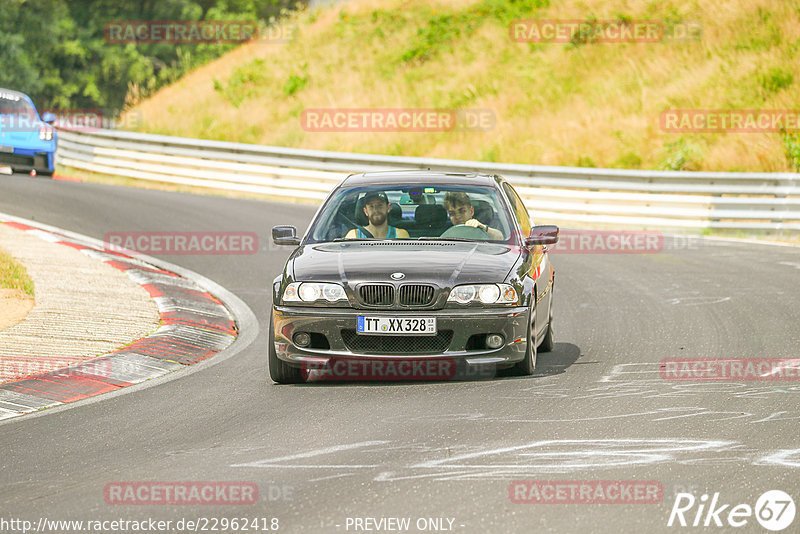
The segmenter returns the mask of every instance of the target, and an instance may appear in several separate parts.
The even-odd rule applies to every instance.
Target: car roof
[[[9,94],[15,96],[16,96],[29,102],[32,102],[30,98],[25,94],[21,92],[9,89],[3,88],[0,87],[0,94]]]
[[[362,173],[350,175],[342,182],[343,186],[386,185],[413,183],[429,183],[456,185],[496,185],[495,177],[483,174],[464,172],[445,172],[425,170],[402,170],[400,171],[386,171]]]

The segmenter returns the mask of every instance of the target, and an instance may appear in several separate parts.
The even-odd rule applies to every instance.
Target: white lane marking
[[[554,468],[561,469],[578,469],[594,467],[607,467],[613,465],[629,465],[637,463],[652,463],[674,459],[673,454],[680,452],[707,451],[722,451],[732,446],[735,442],[723,441],[706,441],[679,439],[612,439],[602,440],[544,440],[521,445],[487,450],[419,463],[410,468],[483,469],[537,470]],[[585,458],[586,461],[568,462],[559,464],[545,461],[538,465],[514,463],[509,464],[483,463],[463,463],[475,459],[502,456],[509,453],[521,457],[537,459],[560,459]],[[558,450],[542,452],[522,452],[533,449],[542,449],[551,446],[568,447],[572,446],[579,450],[572,451]]]
[[[757,461],[753,462],[754,465],[778,465],[786,467],[791,467],[795,468],[800,467],[800,449],[794,449],[792,450],[779,450]]]
[[[772,367],[771,371],[760,375],[762,377],[766,377],[777,374],[784,377],[784,371],[791,369],[791,370],[798,371],[798,364],[800,364],[800,359],[792,359],[794,360],[784,362],[780,365]],[[786,376],[796,375],[796,373],[792,373],[792,374]]]
[[[334,471],[311,480],[318,481],[355,476],[355,469],[377,469],[372,479],[379,482],[419,479],[429,479],[442,481],[486,479],[502,479],[515,476],[537,476],[550,473],[566,473],[596,468],[601,469],[672,463],[688,465],[701,464],[713,465],[739,463],[782,465],[788,467],[800,467],[800,450],[779,451],[760,458],[758,449],[747,448],[740,442],[717,440],[670,439],[615,439],[543,440],[519,445],[489,449],[470,448],[469,452],[453,455],[451,448],[414,447],[386,441],[371,441],[333,446],[276,458],[230,466],[288,469],[326,469]],[[319,456],[357,450],[357,456],[371,455],[372,465],[339,463],[335,464],[299,464],[278,463]],[[391,470],[384,470],[396,460],[396,450],[407,450],[437,457]],[[786,412],[775,412],[776,416]]]
[[[699,416],[699,415],[724,414],[731,414],[730,417],[711,419],[710,422],[723,421],[740,418],[747,418],[755,415],[751,413],[730,411],[721,411],[709,410],[702,408],[703,411],[695,413],[690,413],[681,415],[677,415],[652,419],[652,421],[665,421],[675,419]]]
[[[323,455],[361,448],[390,443],[389,441],[366,441],[357,443],[340,445],[328,447],[281,457],[240,464],[234,464],[230,467],[266,467],[307,468],[311,467],[342,468],[348,468],[352,467],[357,468],[374,467],[376,466],[368,466],[332,465],[324,466],[306,465],[302,466],[294,465],[274,465],[278,462],[286,462],[299,459],[305,459]]]
[[[392,482],[402,480],[408,480],[430,478],[436,481],[445,481],[471,479],[475,479],[479,478],[484,479],[490,478],[507,479],[509,474],[503,470],[495,470],[476,473],[474,470],[464,471],[449,471],[446,473],[427,473],[411,475],[399,475],[394,472],[383,472],[376,476],[373,480],[379,482]]]
[[[289,464],[285,465],[263,464],[260,462],[255,462],[251,464],[235,464],[230,467],[254,467],[265,468],[288,469],[365,469],[378,467],[378,464],[361,465],[355,464]]]
[[[436,414],[414,415],[401,415],[388,417],[383,419],[384,422],[389,422],[394,423],[399,422],[422,421],[469,421],[483,419],[487,416],[481,413],[467,413],[465,414]]]
[[[586,394],[576,395],[567,389],[533,391],[529,392],[529,398],[559,399],[568,397],[571,401],[580,400],[616,399],[635,395],[643,398],[686,397],[695,397],[701,394],[726,394],[738,397],[757,397],[762,398],[766,395],[780,393],[787,394],[800,390],[800,386],[792,386],[779,388],[774,386],[761,386],[755,387],[751,384],[726,382],[722,383],[713,382],[693,383],[670,383],[662,380],[656,381],[643,380],[634,382],[616,382],[606,385],[586,389]],[[497,397],[502,399],[519,400],[520,395]]]
[[[307,480],[309,481],[307,482],[317,482],[332,479],[354,476],[354,473],[340,473],[342,474],[336,474]]]
[[[565,419],[527,419],[511,418],[493,419],[497,421],[515,423],[546,423],[569,422],[584,422],[647,416],[650,415],[658,415],[663,417],[654,418],[650,421],[661,421],[673,419],[716,414],[733,414],[733,417],[722,418],[711,421],[723,421],[735,418],[750,417],[755,415],[750,413],[708,410],[707,408],[698,406],[688,406],[686,407],[678,407],[660,408],[652,410],[639,412],[617,414],[602,416],[595,416]],[[679,415],[669,415],[675,412]]]
[[[373,480],[382,482],[417,479],[431,479],[439,481],[486,479],[505,479],[516,476],[537,476],[543,473],[561,473],[592,468],[624,467],[665,462],[698,461],[713,462],[715,457],[708,457],[707,454],[720,455],[740,447],[737,442],[721,441],[701,441],[681,439],[665,439],[643,440],[632,439],[628,440],[551,440],[535,442],[524,445],[473,452],[452,457],[418,463],[400,471],[382,471]],[[726,462],[731,461],[731,456],[719,458]],[[691,458],[696,454],[700,454],[700,458]]]
[[[614,365],[609,375],[605,375],[598,380],[598,382],[611,382],[615,378],[622,375],[639,375],[654,376],[660,382],[664,381],[660,379],[659,368],[659,362],[647,362],[645,363],[627,363]]]
[[[685,460],[677,460],[676,464],[687,465],[710,464],[717,465],[723,463],[738,463],[751,461],[751,458],[744,456],[737,456],[735,457],[725,457],[705,458],[701,458]]]
[[[800,418],[798,416],[787,418],[779,419],[776,417],[789,412],[783,411],[779,412],[774,412],[769,416],[765,418],[758,420],[750,422],[753,423],[757,423],[766,422],[772,420],[792,420]]]
[[[794,262],[778,262],[779,266],[780,265],[790,266],[800,270],[800,263]]]
[[[678,305],[695,306],[700,305],[715,304],[731,300],[731,297],[677,297],[666,300],[668,304]]]

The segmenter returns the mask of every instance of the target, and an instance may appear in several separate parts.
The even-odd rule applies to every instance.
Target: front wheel
[[[517,363],[514,368],[520,374],[527,376],[534,375],[537,356],[537,351],[534,337],[532,335],[532,329],[531,324],[535,311],[531,311],[528,316],[526,352],[523,360]]]
[[[537,350],[543,352],[551,352],[554,348],[554,343],[552,321],[552,317],[548,324],[547,331],[545,336],[543,340],[540,344]]]
[[[291,366],[278,358],[275,350],[274,327],[273,319],[271,316],[270,320],[268,341],[269,371],[270,376],[273,381],[280,384],[290,384],[305,383],[305,378],[301,369],[296,367]]]
[[[552,304],[553,300],[553,296],[551,293],[550,302],[550,309],[547,330],[543,340],[538,347],[538,351],[545,352],[551,352],[554,348],[553,316]]]

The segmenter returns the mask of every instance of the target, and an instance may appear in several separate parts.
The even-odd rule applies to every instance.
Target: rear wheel
[[[515,365],[514,370],[523,375],[528,376],[534,374],[535,370],[537,355],[537,351],[534,337],[532,335],[532,329],[531,324],[535,310],[533,310],[528,314],[526,353],[524,359]]]
[[[280,384],[295,384],[305,382],[305,376],[301,369],[296,367],[291,366],[278,358],[275,350],[274,327],[273,319],[271,316],[270,320],[268,342],[269,370],[270,376],[273,381]]]

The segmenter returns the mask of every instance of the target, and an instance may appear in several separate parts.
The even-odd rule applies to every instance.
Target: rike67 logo
[[[771,531],[780,531],[786,529],[794,520],[796,511],[795,504],[791,496],[781,490],[771,490],[762,494],[757,500],[754,507],[744,503],[735,505],[723,502],[720,498],[720,493],[715,491],[709,503],[709,495],[703,494],[698,500],[692,493],[678,493],[666,526],[721,527],[741,527],[747,525],[753,516],[762,527]]]

